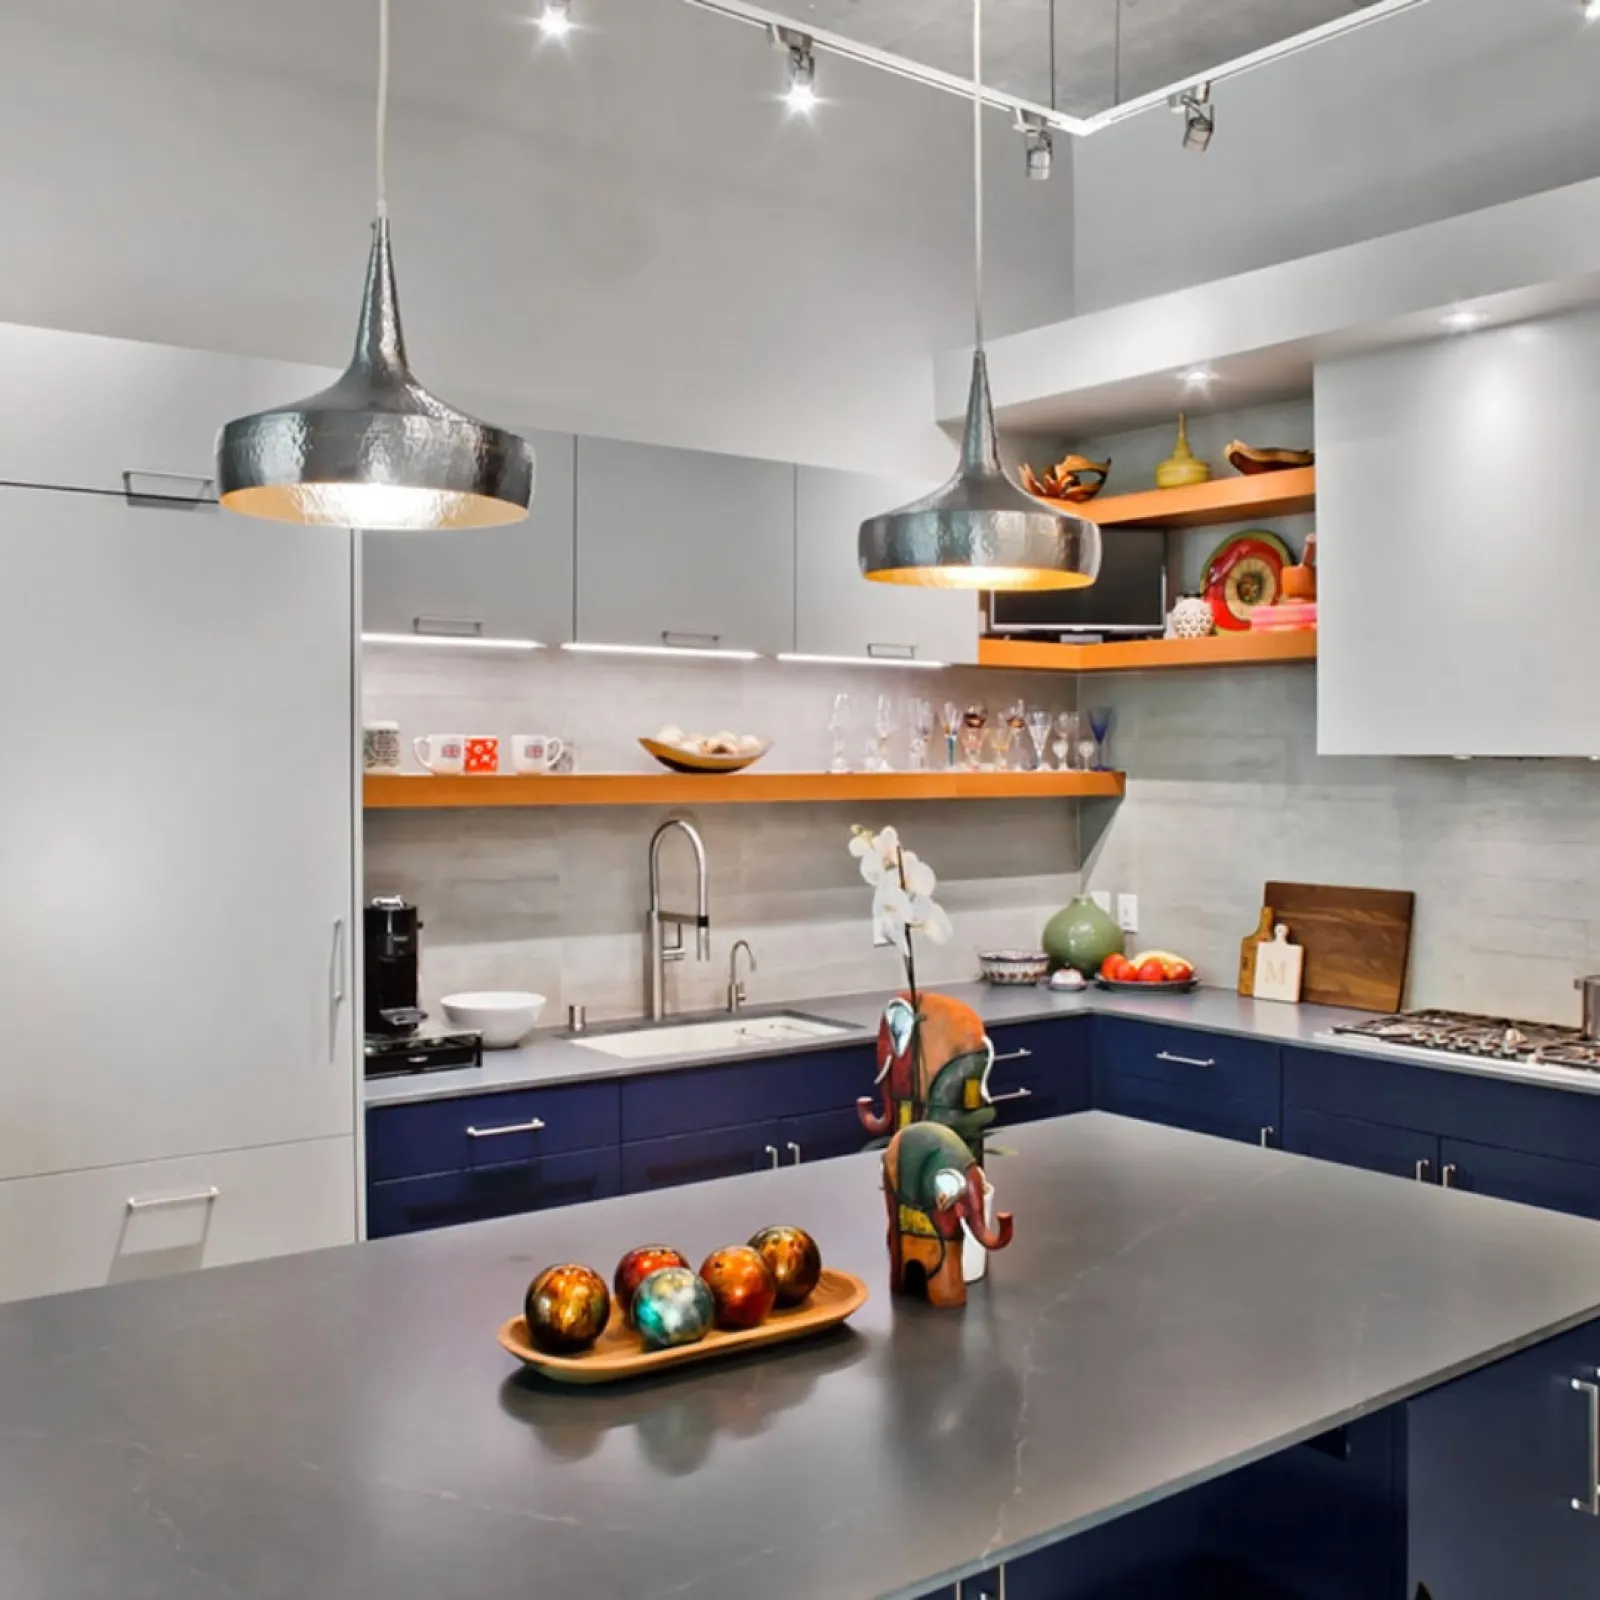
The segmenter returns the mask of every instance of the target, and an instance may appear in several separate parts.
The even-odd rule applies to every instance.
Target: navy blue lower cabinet
[[[990,1077],[990,1093],[998,1109],[997,1125],[1017,1124],[1071,1114],[1091,1108],[1090,1021],[1085,1018],[993,1027],[989,1030],[996,1054]]]
[[[632,1193],[671,1187],[753,1172],[785,1163],[781,1125],[775,1120],[623,1144],[620,1154],[623,1192]]]
[[[372,1183],[368,1189],[367,1236],[378,1238],[597,1200],[620,1193],[620,1160],[615,1146],[605,1149],[551,1156],[526,1162]]]
[[[1440,1140],[1442,1180],[1447,1186],[1531,1205],[1600,1219],[1600,1167],[1458,1140]]]
[[[1434,1600],[1578,1600],[1600,1594],[1600,1518],[1573,1506],[1590,1507],[1595,1490],[1592,1397],[1572,1382],[1594,1383],[1600,1356],[1600,1323],[1535,1347],[1410,1402],[1407,1408],[1408,1598],[1424,1593]]]
[[[1433,1134],[1302,1109],[1293,1105],[1284,1107],[1282,1148],[1291,1152],[1341,1164],[1435,1183],[1439,1182],[1442,1168],[1439,1139]]]
[[[781,1119],[778,1129],[778,1144],[783,1165],[831,1159],[859,1153],[867,1147],[871,1137],[862,1126],[857,1111],[852,1107]]]

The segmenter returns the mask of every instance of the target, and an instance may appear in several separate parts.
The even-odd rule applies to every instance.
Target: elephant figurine
[[[981,1136],[996,1117],[987,1087],[995,1053],[980,1017],[970,1006],[942,994],[900,994],[890,1000],[881,1019],[878,1038],[878,1104],[869,1096],[857,1100],[858,1115],[866,1131],[882,1139],[913,1123],[928,1119],[956,1130],[976,1159],[982,1159]]]
[[[990,1189],[982,1167],[958,1133],[941,1122],[914,1122],[896,1132],[883,1156],[884,1191],[888,1213],[892,1292],[912,1293],[921,1288],[934,1307],[958,1307],[967,1303],[963,1272],[963,1222],[985,1249],[1001,1250],[1011,1242],[1014,1230],[1012,1215],[1000,1212],[991,1226],[986,1219],[986,1202]]]

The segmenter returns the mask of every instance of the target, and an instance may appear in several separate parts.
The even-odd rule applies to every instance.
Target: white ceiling
[[[1219,65],[1370,8],[1371,0],[987,0],[985,15],[985,79],[996,88],[1042,105],[1052,104],[1051,21],[1055,20],[1055,107],[1083,118],[1181,81],[1199,79]],[[767,5],[795,20],[963,77],[970,77],[972,0],[764,0]]]

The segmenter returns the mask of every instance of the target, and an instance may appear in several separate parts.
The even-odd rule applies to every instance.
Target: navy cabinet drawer
[[[614,1146],[619,1138],[619,1093],[615,1083],[583,1083],[390,1107],[374,1107],[367,1111],[367,1171],[370,1182],[528,1162],[564,1152]]]
[[[1440,1179],[1441,1165],[1438,1139],[1433,1134],[1285,1106],[1282,1147],[1288,1151],[1341,1164],[1437,1183]]]
[[[861,1153],[872,1139],[862,1126],[854,1106],[781,1120],[778,1131],[778,1144],[783,1164],[807,1163]]]
[[[871,1094],[876,1070],[874,1046],[863,1044],[835,1050],[824,1050],[713,1067],[679,1069],[625,1080],[621,1086],[621,1137],[625,1143],[718,1128],[742,1126],[778,1117],[802,1115],[853,1106],[858,1098]]]
[[[1441,1173],[1448,1169],[1449,1186],[1526,1204],[1600,1219],[1600,1167],[1560,1159],[1455,1140],[1440,1140]]]
[[[1276,1045],[1224,1034],[1102,1017],[1094,1019],[1096,1079],[1104,1083],[1131,1077],[1166,1084],[1185,1091],[1200,1089],[1217,1097],[1250,1102],[1265,1123],[1276,1123],[1281,1090],[1279,1052]]]
[[[1090,1023],[1082,1019],[994,1027],[989,1030],[997,1055],[990,1077],[990,1091],[997,1104],[999,1126],[1040,1120],[1087,1110],[1091,1103],[1090,1062]]]
[[[374,1183],[368,1188],[368,1237],[378,1238],[596,1200],[616,1194],[620,1188],[619,1152],[612,1148],[556,1155],[531,1162]]]
[[[1219,1095],[1203,1083],[1177,1084],[1112,1074],[1097,1102],[1102,1109],[1113,1113],[1206,1134],[1251,1143],[1274,1143],[1274,1126],[1259,1103]]]
[[[776,1121],[686,1134],[625,1144],[620,1153],[623,1192],[634,1193],[695,1183],[767,1169],[783,1160],[780,1127]]]

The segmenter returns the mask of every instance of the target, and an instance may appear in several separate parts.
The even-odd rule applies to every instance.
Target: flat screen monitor
[[[1163,633],[1168,609],[1166,535],[1159,529],[1118,527],[1103,534],[1101,571],[1095,585],[1075,590],[994,593],[989,596],[989,628],[996,634],[1055,634],[1138,635]]]

